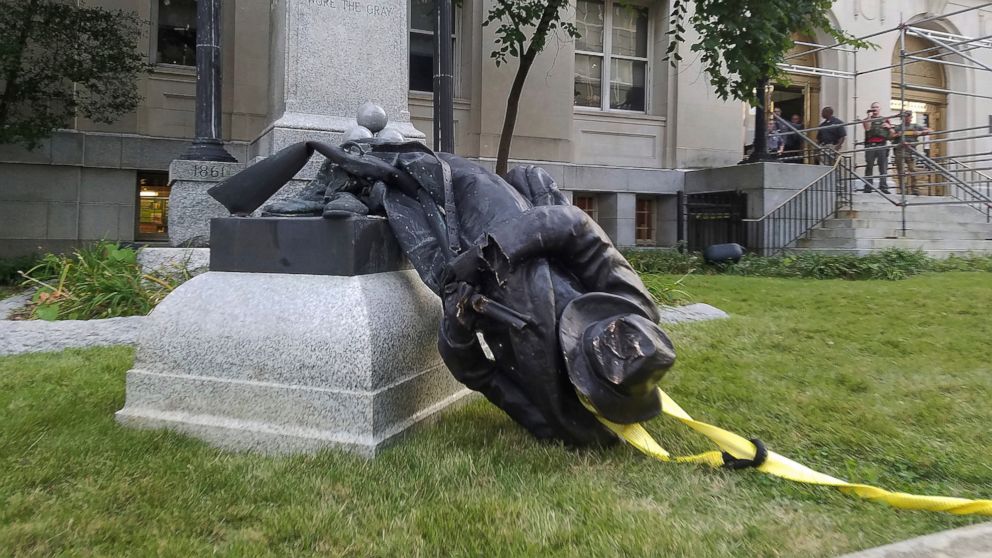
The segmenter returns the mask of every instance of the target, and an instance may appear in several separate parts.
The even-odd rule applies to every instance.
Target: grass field
[[[175,434],[126,430],[114,424],[113,413],[123,405],[123,378],[132,361],[131,349],[116,348],[0,358],[0,555],[196,556],[322,555],[329,556],[830,556],[982,520],[894,509],[849,497],[830,489],[795,485],[750,471],[727,471],[650,461],[628,447],[578,452],[536,442],[483,400],[449,412],[439,424],[419,430],[371,462],[339,453],[277,458],[222,453]],[[681,359],[662,386],[695,417],[765,441],[770,448],[832,475],[911,492],[992,498],[992,365],[987,352],[992,335],[992,276],[980,273],[947,273],[894,282],[858,282],[744,278],[726,276],[688,277],[684,286],[695,298],[727,310],[734,319],[672,328]],[[704,440],[669,419],[656,419],[648,427],[669,450],[680,453],[710,449]]]

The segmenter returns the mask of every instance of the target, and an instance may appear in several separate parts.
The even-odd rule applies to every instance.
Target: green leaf
[[[60,306],[60,302],[40,305],[36,307],[34,313],[37,318],[47,321],[54,321],[58,318]]]

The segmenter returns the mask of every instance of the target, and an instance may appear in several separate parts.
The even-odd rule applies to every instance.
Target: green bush
[[[779,256],[768,257],[746,256],[737,264],[721,266],[719,271],[729,274],[748,276],[777,277],[791,277],[825,279],[867,280],[871,279],[897,280],[928,271],[932,268],[933,260],[920,251],[911,251],[891,249],[863,256],[851,255],[825,255],[814,252],[797,252]]]
[[[140,315],[145,315],[178,285],[189,278],[188,274],[145,274],[137,261],[137,253],[133,248],[121,247],[111,242],[102,242],[76,250],[71,256],[46,254],[37,265],[23,274],[23,286],[36,288],[30,309],[30,317],[48,320],[71,319],[90,319]]]
[[[981,271],[992,272],[992,256],[982,255],[936,259],[928,257],[924,252],[898,249],[890,249],[863,256],[849,255],[826,255],[813,252],[798,252],[768,257],[747,255],[737,264],[706,264],[699,253],[683,253],[675,250],[665,249],[646,250],[641,249],[628,251],[624,254],[635,270],[642,274],[676,274],[683,275],[688,273],[721,274],[762,277],[781,277],[858,280],[897,280],[927,272],[964,271]]]
[[[643,274],[642,279],[647,289],[654,299],[657,304],[668,306],[676,306],[692,302],[692,295],[683,288],[683,283],[688,274],[684,275],[677,280],[673,281],[661,275],[653,274]]]
[[[0,259],[0,285],[15,285],[21,282],[22,278],[20,272],[30,269],[38,264],[39,256],[33,254],[19,257]]]
[[[676,249],[629,249],[622,253],[636,271],[642,274],[685,274],[694,272],[704,267],[704,262],[701,254],[690,252],[683,252]]]

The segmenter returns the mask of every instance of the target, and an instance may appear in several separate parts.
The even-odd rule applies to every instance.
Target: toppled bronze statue
[[[269,215],[321,215],[330,219],[373,214],[386,216],[400,245],[423,281],[442,299],[444,312],[439,334],[439,353],[455,377],[469,388],[480,392],[539,439],[553,439],[577,446],[614,442],[615,437],[589,409],[610,421],[625,424],[651,419],[662,410],[656,384],[676,359],[671,341],[658,326],[658,310],[640,279],[596,223],[581,210],[569,204],[545,170],[531,166],[512,169],[505,180],[476,163],[445,153],[435,153],[418,142],[396,141],[394,136],[350,132],[357,138],[336,146],[315,142],[297,143],[254,165],[211,189],[210,194],[236,215],[250,215],[300,170],[315,150],[328,159],[300,199],[272,204],[263,209]]]

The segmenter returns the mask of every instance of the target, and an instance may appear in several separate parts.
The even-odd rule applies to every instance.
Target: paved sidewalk
[[[992,522],[946,531],[846,555],[838,558],[992,558]]]

